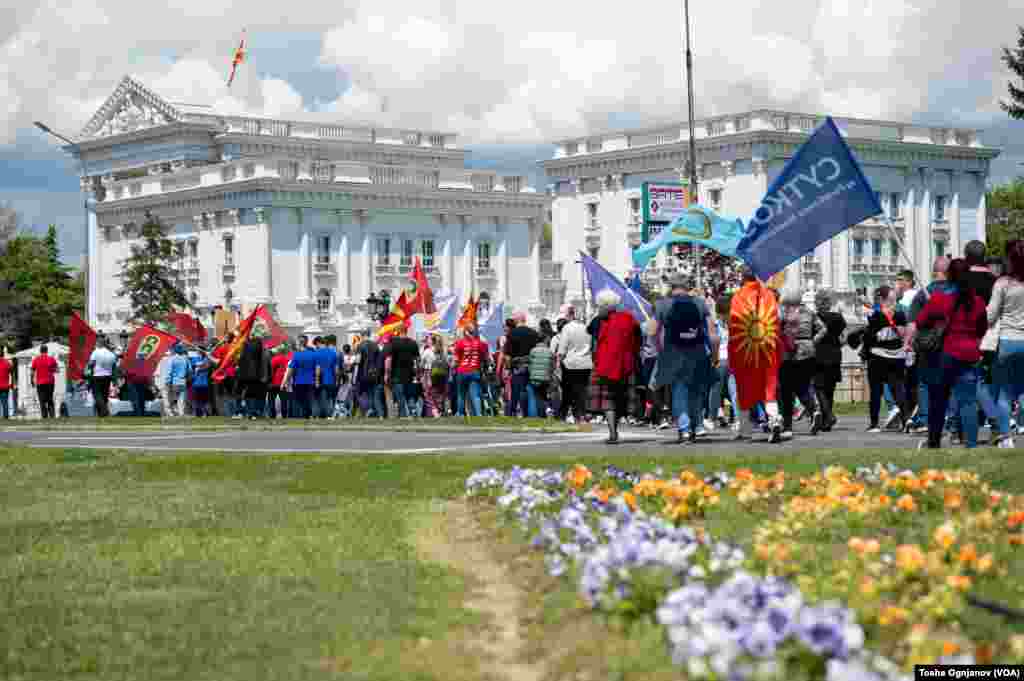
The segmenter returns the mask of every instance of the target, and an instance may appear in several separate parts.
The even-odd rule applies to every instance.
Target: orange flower
[[[877,504],[881,507],[887,507],[891,505],[891,498],[887,495],[882,495],[878,496],[876,500]]]
[[[848,543],[848,547],[862,556],[873,554],[877,554],[880,550],[880,545],[878,541],[874,539],[865,540],[858,537],[852,537]]]
[[[866,596],[872,596],[878,591],[874,580],[868,576],[861,579],[860,588],[860,592]]]
[[[961,493],[957,489],[946,488],[944,495],[944,507],[948,510],[957,510],[961,508],[963,504],[963,498]]]
[[[623,499],[629,508],[633,511],[637,511],[637,505],[636,498],[633,493],[627,491],[622,494]]]
[[[601,503],[607,503],[612,495],[612,490],[605,488],[600,488],[595,486],[589,491],[594,494]]]
[[[741,480],[748,480],[753,479],[754,475],[751,469],[747,468],[742,468],[735,471],[734,475],[736,479]]]
[[[897,547],[895,559],[897,567],[908,572],[915,572],[925,565],[925,555],[917,545],[902,545]]]
[[[894,606],[885,606],[881,611],[878,618],[880,626],[888,626],[896,624],[902,624],[906,623],[909,617],[909,613],[906,609]]]
[[[948,550],[956,540],[956,533],[952,524],[948,522],[940,526],[933,532],[933,541],[942,548]]]
[[[1009,535],[1009,545],[1024,545],[1024,533],[1019,534],[1015,534]]]
[[[994,559],[993,554],[987,553],[978,559],[974,567],[977,572],[982,573],[986,573],[990,571],[994,564]]]
[[[580,465],[576,465],[568,475],[569,482],[578,490],[582,489],[587,482],[592,479],[593,475],[585,466]]]
[[[951,656],[957,654],[961,649],[960,645],[954,642],[950,641],[946,641],[943,643],[942,652],[943,656]]]
[[[976,548],[974,544],[967,544],[961,548],[958,554],[957,559],[959,562],[967,565],[972,565],[978,560],[978,556]]]
[[[916,510],[916,503],[911,495],[905,494],[900,497],[897,503],[897,507],[901,510],[908,511],[908,512]]]
[[[946,584],[953,588],[961,590],[967,590],[971,585],[971,580],[969,576],[955,575],[949,575],[946,579]]]
[[[1024,524],[1024,511],[1019,511],[1009,515],[1007,521],[1007,528],[1011,530],[1015,529],[1020,525]]]

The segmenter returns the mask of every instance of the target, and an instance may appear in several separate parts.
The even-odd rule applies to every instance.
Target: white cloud
[[[227,111],[286,116],[303,108],[297,85],[243,63],[231,91],[224,87],[231,56],[243,23],[249,30],[249,55],[259,54],[261,31],[308,31],[323,34],[320,63],[342,69],[354,85],[347,93],[322,107],[345,119],[401,119],[402,123],[459,132],[465,142],[540,141],[606,127],[611,116],[634,112],[651,121],[679,117],[685,109],[682,20],[679,0],[654,0],[609,11],[538,0],[496,4],[454,0],[329,3],[311,0],[256,4],[239,0],[183,0],[168,7],[128,0],[85,0],[74,4],[49,0],[0,12],[0,144],[8,143],[35,118],[50,121],[59,129],[75,132],[126,73],[133,73],[170,100],[210,104]],[[696,105],[699,114],[731,112],[765,105],[839,114],[907,119],[920,114],[949,120],[995,120],[1007,77],[996,47],[1014,42],[1020,17],[1016,0],[991,0],[963,5],[935,0],[736,0],[730,3],[693,3],[691,20],[696,76]],[[306,99],[323,99],[322,93],[302,92]],[[172,65],[164,58],[170,52],[179,57]]]

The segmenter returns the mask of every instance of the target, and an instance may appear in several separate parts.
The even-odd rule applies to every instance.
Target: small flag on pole
[[[239,46],[236,50],[232,61],[231,70],[227,84],[228,88],[231,86],[235,77],[238,65],[244,62],[245,56],[245,36],[246,32],[244,28],[242,36]]]

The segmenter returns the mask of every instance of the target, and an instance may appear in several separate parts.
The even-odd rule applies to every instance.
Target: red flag
[[[231,70],[227,84],[228,87],[230,87],[236,75],[237,66],[243,62],[245,58],[245,31],[243,28],[243,34],[239,46],[236,50],[232,61]]]
[[[245,344],[251,335],[258,316],[265,308],[260,305],[239,325],[234,339],[221,359],[212,376],[215,383],[221,383],[228,375],[228,370],[236,365]]]
[[[168,315],[168,322],[177,332],[177,336],[193,344],[206,340],[207,334],[206,330],[200,322],[186,313],[175,312]]]
[[[431,314],[436,312],[432,292],[418,256],[417,255],[412,276],[412,294],[410,301],[413,313],[424,313]]]
[[[254,317],[252,332],[254,337],[263,339],[264,347],[268,349],[276,347],[289,340],[288,334],[274,319],[270,313],[265,307],[261,305],[256,308],[253,313]]]
[[[84,370],[91,354],[95,348],[97,339],[97,334],[76,312],[72,312],[69,329],[69,339],[70,349],[68,363],[68,377],[72,380],[78,381],[84,379]]]
[[[456,329],[462,330],[471,327],[476,327],[478,319],[479,297],[475,301],[471,295],[462,311],[461,315],[456,324]]]
[[[165,353],[171,349],[178,339],[174,336],[147,325],[138,328],[130,341],[122,359],[122,366],[123,372],[128,378],[137,380],[152,377]]]
[[[743,410],[751,409],[758,401],[771,402],[777,398],[778,368],[781,358],[780,326],[777,301],[772,291],[759,282],[747,282],[732,297],[729,324],[729,368],[736,377],[739,407]]]

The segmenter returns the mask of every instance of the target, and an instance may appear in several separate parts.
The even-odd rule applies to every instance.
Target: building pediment
[[[125,76],[115,90],[88,122],[81,132],[81,137],[87,139],[111,136],[174,123],[182,119],[181,113],[172,105],[129,76]]]

